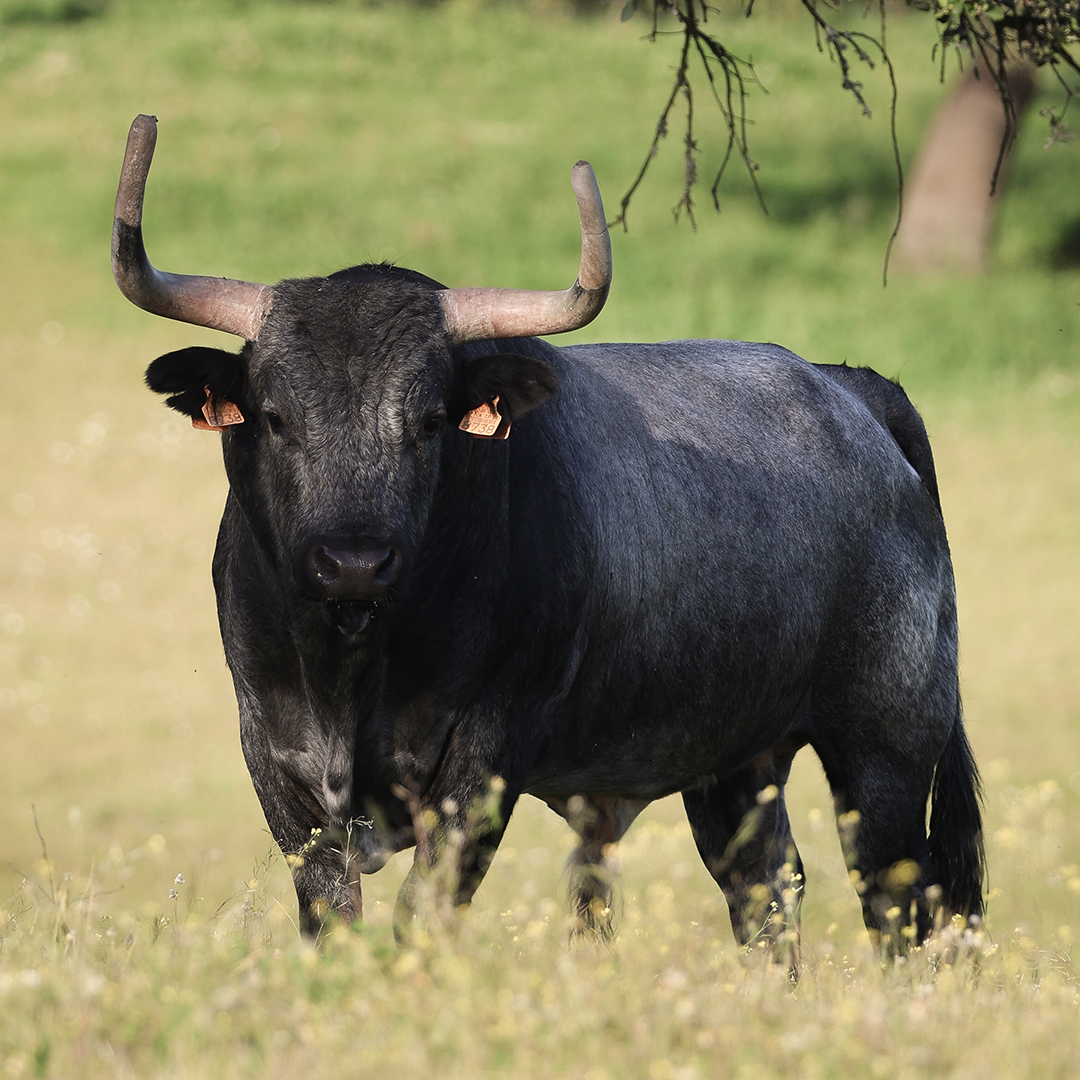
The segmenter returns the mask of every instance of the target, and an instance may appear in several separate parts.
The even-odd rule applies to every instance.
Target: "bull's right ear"
[[[199,422],[204,422],[204,407],[210,399],[216,406],[233,403],[241,414],[245,411],[246,362],[249,345],[240,354],[204,347],[190,347],[157,357],[149,366],[145,376],[148,387],[155,392],[172,395],[166,400],[166,405]]]

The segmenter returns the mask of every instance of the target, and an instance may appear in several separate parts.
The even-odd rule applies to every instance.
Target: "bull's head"
[[[564,293],[500,289],[447,289],[412,271],[381,265],[358,267],[325,278],[282,282],[277,286],[158,272],[147,259],[141,231],[143,194],[156,139],[156,119],[140,115],[131,126],[116,204],[112,251],[115,281],[130,301],[156,314],[237,334],[247,342],[239,354],[196,346],[158,358],[147,371],[148,384],[199,426],[224,431],[226,465],[233,491],[259,543],[298,595],[322,604],[325,615],[346,634],[360,634],[397,587],[421,541],[433,508],[445,459],[466,456],[468,440],[456,427],[481,438],[504,438],[513,421],[544,402],[558,387],[554,371],[540,359],[470,344],[574,330],[594,319],[606,299],[611,277],[610,245],[599,191],[590,165],[580,161],[572,171],[583,231],[579,279]]]

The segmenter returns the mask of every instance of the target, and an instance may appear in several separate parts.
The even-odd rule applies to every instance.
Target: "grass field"
[[[734,51],[754,57],[767,92],[752,97],[752,144],[770,213],[762,216],[745,177],[733,166],[717,217],[701,193],[697,233],[669,216],[680,189],[681,149],[674,131],[614,242],[615,284],[606,310],[577,340],[729,337],[777,341],[816,361],[868,364],[901,379],[924,414],[933,440],[957,574],[967,726],[984,771],[991,898],[985,933],[965,941],[963,962],[937,973],[925,954],[882,974],[869,950],[836,841],[827,789],[809,751],[795,765],[790,804],[810,883],[804,908],[806,967],[798,990],[742,961],[676,801],[651,807],[621,845],[623,925],[612,948],[567,947],[562,868],[570,833],[539,803],[524,799],[470,915],[408,953],[392,946],[388,914],[408,856],[365,880],[365,930],[333,935],[318,953],[296,936],[293,889],[269,838],[239,750],[233,697],[218,638],[208,564],[225,489],[216,436],[190,430],[141,387],[144,365],[167,349],[224,337],[147,316],[119,297],[107,263],[112,204],[127,128],[136,112],[156,113],[161,129],[147,196],[147,248],[161,268],[272,281],[388,257],[454,285],[566,286],[574,275],[578,237],[568,169],[581,156],[592,160],[611,210],[636,173],[670,83],[674,43],[643,43],[644,22],[574,18],[558,3],[365,4],[0,0],[0,900],[0,1056],[6,1076],[283,1076],[321,1072],[592,1077],[1072,1077],[1080,1073],[1080,974],[1071,957],[1080,918],[1080,271],[1066,241],[1077,231],[1077,143],[1045,151],[1036,112],[1016,149],[1000,211],[991,269],[980,279],[879,279],[895,203],[884,79],[864,77],[875,119],[863,120],[793,5],[776,1],[718,23]],[[897,9],[888,34],[900,77],[899,137],[906,161],[939,97],[924,17]],[[699,100],[702,134],[720,127]]]

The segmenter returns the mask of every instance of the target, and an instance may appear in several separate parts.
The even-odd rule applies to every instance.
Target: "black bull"
[[[960,716],[954,583],[930,450],[922,422],[901,389],[867,370],[813,366],[778,346],[717,341],[555,347],[532,336],[454,343],[439,285],[409,270],[365,265],[327,278],[279,283],[240,355],[194,347],[155,360],[148,383],[194,419],[232,402],[244,422],[220,422],[230,488],[213,563],[221,631],[237,694],[244,754],[274,838],[291,861],[303,925],[314,932],[331,911],[348,921],[360,915],[360,873],[378,869],[391,852],[416,844],[416,858],[398,899],[394,926],[407,934],[420,881],[451,851],[455,902],[467,902],[483,877],[519,795],[540,796],[581,834],[575,902],[581,924],[605,929],[607,887],[602,854],[649,801],[681,791],[698,850],[726,896],[737,938],[795,945],[803,873],[785,809],[784,788],[794,754],[808,743],[820,758],[837,806],[868,929],[891,948],[929,932],[935,911],[981,913],[983,868],[977,774]],[[472,438],[457,423],[495,396],[508,438]],[[120,259],[140,245],[117,200]]]

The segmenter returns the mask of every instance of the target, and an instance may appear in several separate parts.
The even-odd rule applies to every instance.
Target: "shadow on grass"
[[[61,0],[61,2],[46,2],[40,3],[28,2],[5,5],[0,13],[0,23],[10,26],[23,25],[39,25],[72,24],[82,22],[88,19],[104,15],[108,9],[107,0]]]
[[[1080,268],[1080,218],[1075,218],[1066,223],[1051,254],[1051,264],[1054,269],[1062,270]]]

